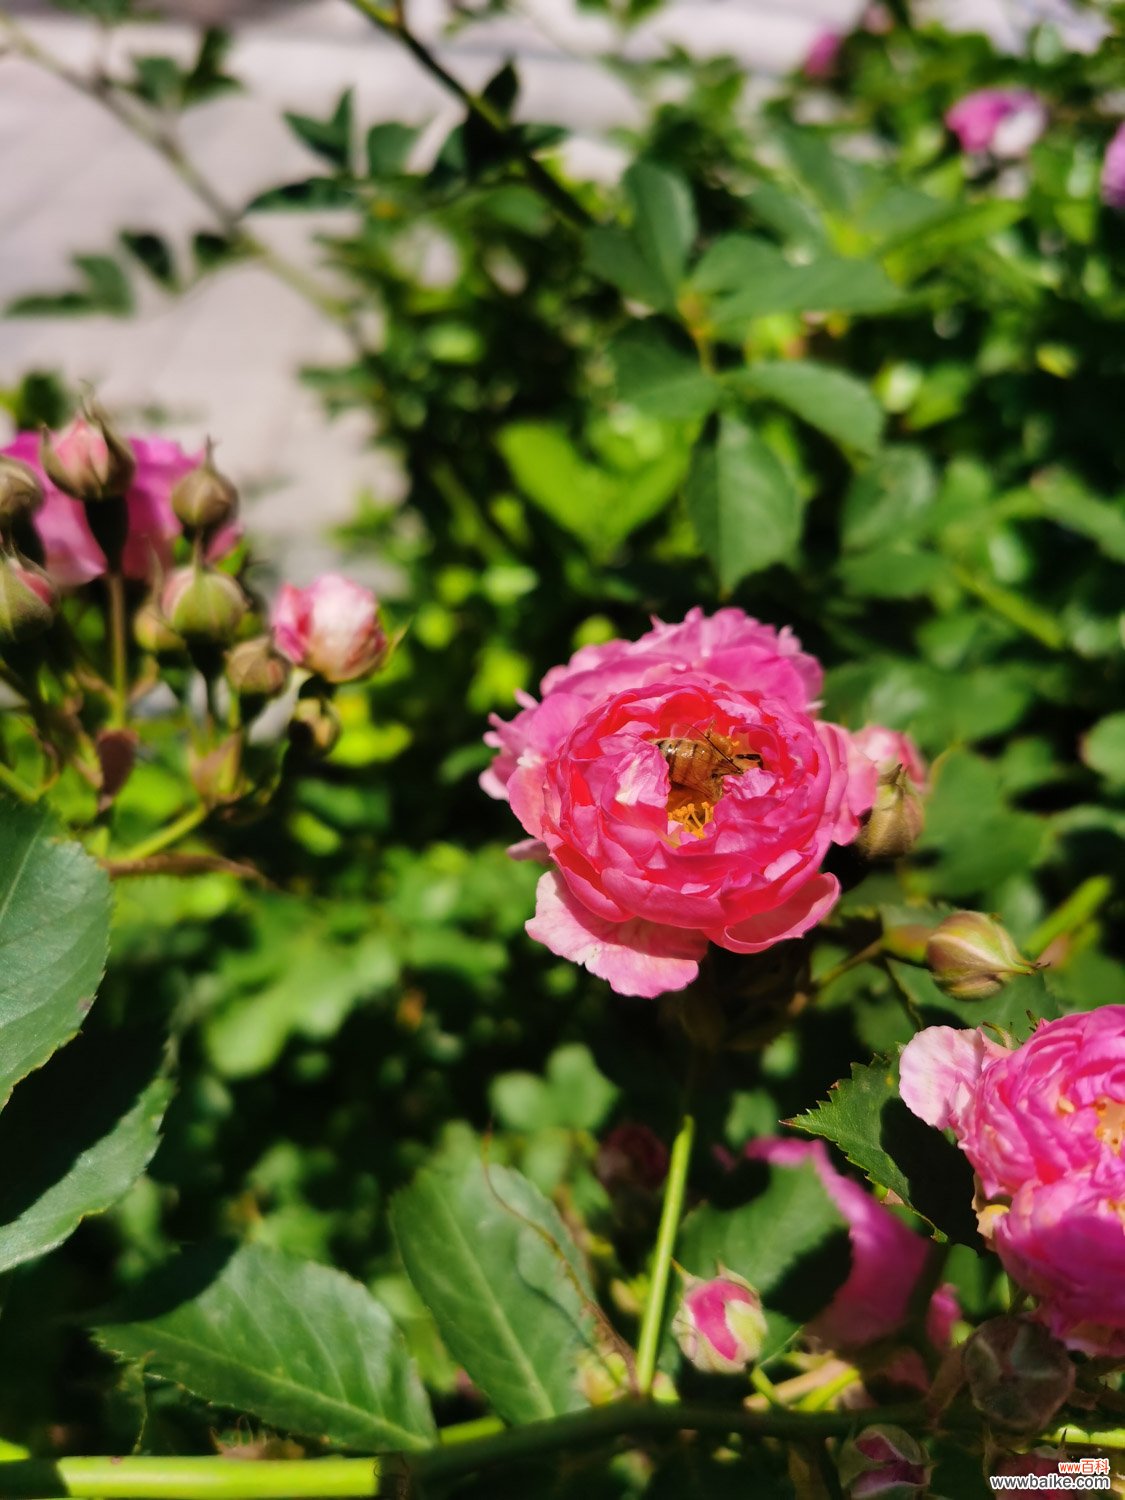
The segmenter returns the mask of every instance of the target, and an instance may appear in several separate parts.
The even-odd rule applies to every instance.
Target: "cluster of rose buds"
[[[238,490],[216,465],[212,444],[193,456],[171,441],[122,435],[95,401],[89,400],[68,428],[58,435],[21,433],[0,453],[0,649],[25,684],[31,702],[37,695],[37,674],[43,670],[66,675],[70,744],[50,748],[54,762],[85,744],[87,779],[95,778],[105,735],[125,733],[132,701],[178,663],[203,675],[212,711],[221,682],[234,711],[227,727],[218,730],[209,711],[207,731],[194,736],[190,756],[192,780],[207,804],[236,800],[250,788],[243,775],[243,726],[294,683],[289,738],[298,747],[320,755],[331,749],[340,731],[331,701],[337,685],[367,678],[384,663],[390,649],[374,594],[348,579],[331,573],[305,588],[282,587],[270,619],[239,575]],[[104,676],[74,660],[70,636],[52,637],[49,650],[38,643],[73,594],[101,583],[94,599],[103,613]],[[37,734],[46,732],[42,713],[36,719]]]

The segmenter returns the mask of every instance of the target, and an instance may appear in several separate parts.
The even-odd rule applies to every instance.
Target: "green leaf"
[[[1081,754],[1085,763],[1115,785],[1125,784],[1125,712],[1110,714],[1098,721],[1081,740]]]
[[[751,426],[732,416],[721,417],[716,438],[704,437],[697,446],[685,490],[688,511],[703,550],[715,569],[723,590],[730,590],[750,574],[793,559],[801,536],[802,502],[789,475],[774,452]]]
[[[892,310],[904,299],[898,289],[876,262],[824,256],[804,264],[790,264],[783,260],[758,275],[749,284],[716,301],[710,313],[719,333],[740,339],[747,322],[766,315],[807,312],[876,313]]]
[[[178,278],[174,258],[166,240],[154,233],[145,231],[121,231],[119,238],[124,248],[164,290],[175,291],[178,285]]]
[[[662,443],[663,451],[649,461],[621,473],[585,461],[561,427],[547,422],[512,423],[500,432],[497,444],[523,494],[557,524],[583,542],[595,556],[607,559],[632,532],[656,516],[674,496],[684,476],[688,459],[686,447],[679,439]]]
[[[0,1190],[0,1273],[61,1245],[85,1217],[105,1211],[127,1192],[153,1157],[160,1140],[160,1125],[172,1091],[161,1037],[154,1031],[133,1034],[85,1034],[21,1085],[0,1118],[0,1153],[5,1161],[21,1163],[20,1172],[7,1174]]]
[[[691,290],[706,296],[739,290],[761,277],[787,272],[789,265],[780,249],[768,240],[744,234],[729,234],[716,239],[702,255],[693,270],[690,280]]]
[[[684,179],[649,162],[637,162],[626,172],[623,184],[632,209],[632,223],[628,229],[597,227],[587,233],[586,248],[587,264],[593,273],[613,283],[626,295],[660,311],[673,310],[686,269],[687,258],[696,233],[696,218],[690,190]]]
[[[1056,1018],[1063,1012],[1059,1002],[1048,988],[1043,975],[1037,973],[1013,977],[996,996],[971,1002],[971,1019],[975,1026],[987,1025],[998,1027],[1021,1039],[1029,1035],[1033,1021]],[[968,1018],[966,1003],[944,995],[926,969],[894,960],[888,960],[888,968],[896,984],[909,1001],[923,1024],[934,1025],[963,1024]]]
[[[1125,562],[1125,502],[1113,503],[1097,499],[1086,491],[1075,477],[1061,470],[1053,470],[1035,477],[1030,492],[1046,516],[1060,525],[1095,542],[1104,555],[1116,562]]]
[[[624,186],[634,211],[631,232],[642,258],[653,267],[673,301],[684,276],[688,258],[697,230],[695,211],[690,188],[682,177],[652,163],[642,161],[633,164],[625,174]]]
[[[643,324],[630,329],[611,345],[610,354],[617,372],[617,394],[621,400],[653,416],[684,420],[706,416],[716,406],[721,390],[719,383],[701,368],[697,354],[689,347],[678,347],[656,330]]]
[[[497,1115],[509,1128],[526,1131],[555,1127],[571,1130],[595,1130],[603,1123],[620,1091],[599,1072],[589,1048],[582,1044],[572,1044],[556,1049],[548,1061],[545,1081],[533,1074],[522,1072],[504,1073],[495,1079],[490,1090],[490,1100]]]
[[[4,308],[7,316],[48,316],[101,313],[112,316],[126,316],[134,310],[134,299],[128,279],[119,264],[110,257],[97,255],[75,255],[71,260],[81,275],[82,285],[77,289],[55,294],[32,294],[15,299]]]
[[[405,168],[406,159],[419,133],[417,129],[395,122],[388,122],[370,127],[366,139],[366,154],[369,177],[376,179],[401,175]]]
[[[590,1292],[586,1269],[557,1211],[523,1176],[507,1168],[485,1168],[475,1159],[453,1170],[425,1169],[392,1203],[392,1223],[407,1273],[436,1320],[445,1344],[506,1422],[520,1423],[546,1419],[586,1404],[576,1384],[579,1355],[591,1347],[591,1321],[586,1307]]]
[[[865,383],[840,370],[810,361],[799,361],[755,364],[734,374],[730,380],[736,387],[768,398],[785,407],[845,448],[860,453],[871,453],[879,446],[883,427],[883,410]]]
[[[1047,826],[1038,816],[1009,807],[1003,793],[999,767],[965,751],[955,751],[944,756],[935,768],[933,790],[927,801],[925,830],[916,850],[920,856],[930,855],[932,861],[919,871],[920,882],[936,896],[959,901],[990,892],[1007,879],[1037,865],[1046,848]],[[955,694],[961,690],[961,680],[955,679],[950,690]]]
[[[904,541],[900,544],[875,548],[858,556],[845,557],[841,561],[839,571],[846,592],[854,597],[896,599],[915,598],[926,593],[949,576],[949,566],[943,558]]]
[[[893,446],[885,449],[854,478],[845,496],[842,513],[842,544],[847,551],[858,551],[915,536],[924,524],[937,492],[937,477],[931,461],[922,449],[908,446]]]
[[[847,1275],[846,1224],[810,1163],[778,1168],[757,1163],[741,1167],[740,1174],[753,1180],[761,1188],[750,1201],[730,1210],[706,1204],[688,1214],[681,1231],[677,1258],[691,1274],[712,1278],[721,1267],[747,1279],[760,1293],[770,1326],[764,1356],[783,1346],[798,1327],[826,1304]]]
[[[304,212],[327,211],[355,207],[354,189],[345,181],[329,177],[317,177],[283,185],[264,191],[247,205],[247,212],[299,211]]]
[[[74,1036],[89,1009],[104,969],[107,954],[111,890],[107,876],[77,844],[61,841],[40,811],[3,803],[0,846],[0,1107],[6,1102],[15,1084],[47,1060],[57,1049]]]
[[[331,116],[324,120],[286,111],[284,118],[291,129],[305,145],[322,157],[339,171],[345,172],[349,169],[353,122],[353,90],[347,89],[341,95]]]
[[[978,1248],[980,1242],[973,1210],[973,1172],[966,1158],[945,1136],[916,1117],[899,1098],[897,1062],[877,1058],[868,1066],[853,1064],[850,1078],[834,1085],[828,1099],[787,1123],[832,1142],[876,1185],[890,1191],[950,1240]]]
[[[368,1453],[390,1450],[414,1451],[431,1445],[435,1431],[428,1404],[391,1318],[362,1285],[335,1270],[258,1246],[211,1246],[186,1253],[133,1290],[114,1318],[94,1330],[99,1342],[122,1358],[144,1361],[146,1373],[181,1386],[207,1402],[255,1417],[282,1431]]]

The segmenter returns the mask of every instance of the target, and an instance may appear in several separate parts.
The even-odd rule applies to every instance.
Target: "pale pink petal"
[[[525,926],[528,934],[558,956],[577,962],[599,978],[605,979],[617,993],[651,998],[666,992],[682,989],[697,977],[699,961],[706,950],[706,939],[696,931],[659,926],[636,918],[616,925],[601,919],[578,902],[557,872],[546,872],[538,882],[536,914]]]
[[[519,861],[537,861],[545,863],[549,861],[550,855],[547,846],[540,840],[533,838],[529,838],[515,842],[507,848],[506,852],[511,859]]]
[[[927,1123],[940,1129],[951,1128],[958,1130],[985,1067],[994,1057],[1004,1054],[1005,1050],[989,1040],[982,1031],[936,1026],[920,1031],[904,1048],[900,1061],[900,1096],[912,1112]]]

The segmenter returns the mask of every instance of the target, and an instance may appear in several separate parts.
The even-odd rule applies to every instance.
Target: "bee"
[[[712,818],[714,804],[723,794],[722,780],[727,776],[741,776],[749,769],[763,766],[762,757],[756,753],[741,750],[731,737],[704,729],[700,736],[667,737],[654,741],[668,765],[670,788],[668,810],[670,816],[698,835]]]

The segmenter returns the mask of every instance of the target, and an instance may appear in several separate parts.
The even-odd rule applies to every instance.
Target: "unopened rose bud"
[[[177,570],[169,576],[162,592],[160,608],[169,627],[189,643],[224,645],[232,640],[249,608],[249,602],[239,583],[229,575],[208,567],[192,565]]]
[[[890,1424],[880,1424],[867,1427],[842,1447],[838,1464],[839,1478],[848,1497],[878,1500],[916,1500],[927,1488],[932,1467],[927,1452],[909,1432]]]
[[[89,400],[80,414],[57,439],[44,430],[41,440],[40,462],[47,476],[56,487],[74,498],[88,504],[125,497],[135,475],[136,463],[132,449],[111,423],[103,409],[95,402]]]
[[[924,809],[914,785],[903,766],[897,764],[892,770],[880,776],[874,803],[855,841],[857,850],[868,860],[895,859],[908,853],[920,836],[924,826]]]
[[[341,728],[339,719],[331,705],[316,698],[301,698],[296,703],[290,726],[290,738],[309,753],[317,755],[328,755],[339,739]]]
[[[982,913],[961,910],[944,919],[933,931],[926,945],[925,955],[926,963],[937,985],[952,998],[962,1000],[982,1000],[997,994],[1010,979],[1017,975],[1034,973],[1036,966],[1021,955],[1007,931],[994,919]]]
[[[672,1323],[673,1333],[685,1358],[696,1368],[707,1373],[740,1373],[755,1361],[764,1344],[767,1327],[759,1295],[749,1283],[729,1272],[723,1271],[718,1277],[706,1281],[693,1277],[687,1278],[683,1296]]]
[[[45,571],[18,555],[0,555],[0,644],[23,642],[41,634],[51,625],[57,613],[58,597],[54,586]]]
[[[225,675],[232,689],[243,699],[254,701],[275,698],[285,690],[290,674],[290,664],[275,650],[269,636],[260,636],[239,643],[227,653]]]
[[[202,463],[182,477],[171,491],[171,502],[174,513],[188,532],[212,532],[232,521],[237,513],[239,500],[238,492],[232,482],[216,468],[213,462],[213,445],[208,438],[206,456]]]
[[[150,597],[138,608],[133,617],[132,628],[135,641],[142,650],[154,655],[181,652],[185,649],[185,642],[167,623],[157,598]]]
[[[43,487],[36,472],[27,464],[17,459],[0,454],[0,532],[8,533],[19,523],[30,518],[42,505],[44,497]]]
[[[189,777],[201,799],[209,808],[236,800],[242,792],[241,760],[241,736],[231,735],[214,749],[201,756],[192,751],[189,755]]]
[[[1072,1394],[1076,1375],[1075,1366],[1066,1348],[1040,1324],[1024,1317],[1002,1316],[983,1323],[962,1347],[962,1366],[974,1406],[993,1423],[1013,1431],[1036,1432],[1045,1429]]]
[[[335,684],[357,680],[374,672],[384,662],[390,645],[379,618],[379,604],[371,591],[340,575],[328,574],[303,589],[288,584],[280,591],[272,616],[275,647],[293,663]]]

